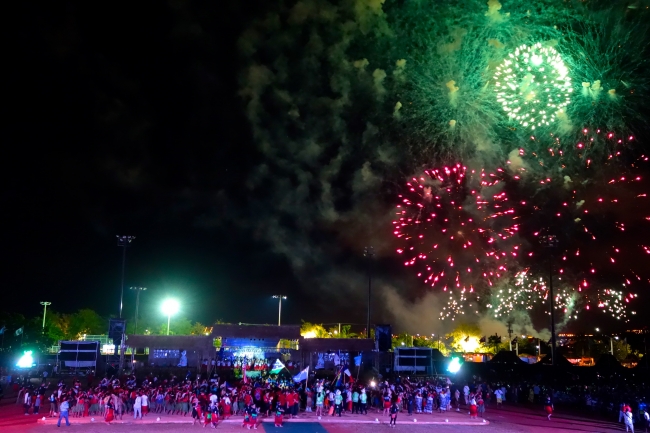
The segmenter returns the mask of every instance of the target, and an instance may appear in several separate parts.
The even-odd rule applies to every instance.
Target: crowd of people
[[[105,378],[84,388],[78,378],[68,385],[61,379],[56,385],[45,381],[39,386],[24,385],[18,394],[17,403],[23,403],[26,414],[41,414],[52,417],[59,416],[58,425],[64,420],[69,425],[69,417],[98,417],[108,423],[126,416],[141,419],[147,416],[176,415],[194,418],[194,422],[213,427],[222,419],[240,416],[244,427],[256,429],[260,418],[273,416],[276,425],[281,426],[284,420],[298,416],[303,410],[307,413],[315,412],[317,417],[363,414],[374,411],[390,418],[390,426],[396,425],[399,414],[424,415],[456,411],[472,418],[485,417],[487,407],[499,409],[507,400],[515,404],[528,402],[543,407],[550,421],[556,401],[565,401],[568,395],[580,395],[591,403],[603,391],[595,387],[580,387],[582,394],[578,393],[578,388],[569,388],[553,391],[537,384],[527,383],[508,384],[504,383],[493,384],[477,379],[467,383],[453,383],[448,379],[435,378],[413,381],[403,378],[391,381],[356,383],[349,377],[347,383],[312,379],[309,386],[289,380],[282,382],[270,378],[229,383],[214,373],[210,379],[204,373],[193,379],[189,373],[186,378],[178,378],[172,375],[162,379],[151,375],[138,381],[135,376]],[[640,399],[634,402],[622,402],[618,405],[619,419],[631,430],[635,424],[647,424],[649,419],[644,401]]]

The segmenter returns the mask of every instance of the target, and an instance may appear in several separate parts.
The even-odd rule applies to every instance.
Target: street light
[[[162,312],[168,316],[167,335],[169,335],[170,331],[170,321],[171,315],[172,315],[178,312],[179,308],[179,302],[173,299],[169,299],[164,301],[162,305]]]
[[[44,335],[44,331],[46,315],[47,306],[51,305],[51,302],[47,302],[43,301],[39,304],[44,306],[43,320],[42,327],[42,332]]]
[[[285,301],[287,298],[287,296],[283,295],[273,295],[272,298],[274,299],[278,299],[279,305],[278,322],[278,326],[281,326],[281,307],[283,298]]]
[[[368,294],[367,317],[367,330],[366,328],[367,333],[366,338],[370,339],[370,333],[371,311],[371,294],[372,272],[372,259],[374,255],[374,249],[371,245],[364,248],[364,255],[368,260],[367,264],[368,268]]]
[[[125,275],[126,253],[126,249],[135,238],[135,236],[123,235],[116,235],[117,239],[117,246],[123,248],[122,265],[121,291],[120,302],[119,318],[122,319],[123,303],[124,283]],[[121,370],[122,365],[119,369]]]
[[[553,251],[557,248],[559,241],[555,235],[548,234],[540,237],[540,241],[549,251],[549,294],[551,326],[551,366],[557,366],[556,353],[556,342],[554,302],[553,279]]]

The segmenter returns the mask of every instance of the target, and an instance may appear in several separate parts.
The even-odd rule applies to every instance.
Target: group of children
[[[212,402],[206,407],[197,399],[193,404],[192,415],[194,419],[193,425],[199,422],[204,428],[209,424],[212,428],[216,428],[219,418],[219,405]],[[253,404],[249,404],[244,410],[244,417],[242,427],[250,429],[257,429],[260,408]],[[275,410],[274,419],[275,427],[283,427],[284,408],[278,404]],[[230,413],[227,415],[223,414],[224,419],[229,418]]]

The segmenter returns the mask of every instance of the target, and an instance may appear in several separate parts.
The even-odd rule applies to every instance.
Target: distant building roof
[[[574,365],[569,361],[567,359],[567,358],[561,355],[557,355],[557,359],[556,366],[561,367],[569,367]],[[536,363],[539,365],[552,365],[552,360],[551,356],[548,354]]]

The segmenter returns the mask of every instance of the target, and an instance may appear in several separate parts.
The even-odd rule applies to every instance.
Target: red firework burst
[[[501,190],[501,170],[491,174],[483,170],[470,170],[460,163],[440,169],[425,170],[421,176],[412,178],[406,185],[406,192],[399,196],[401,202],[397,207],[397,218],[393,223],[395,236],[403,242],[403,246],[396,251],[405,258],[404,265],[415,269],[418,277],[432,287],[438,287],[445,291],[454,291],[447,315],[462,312],[467,302],[477,299],[481,290],[487,288],[507,271],[509,262],[517,258],[519,246],[512,240],[518,229],[513,208],[509,205],[506,193]]]

